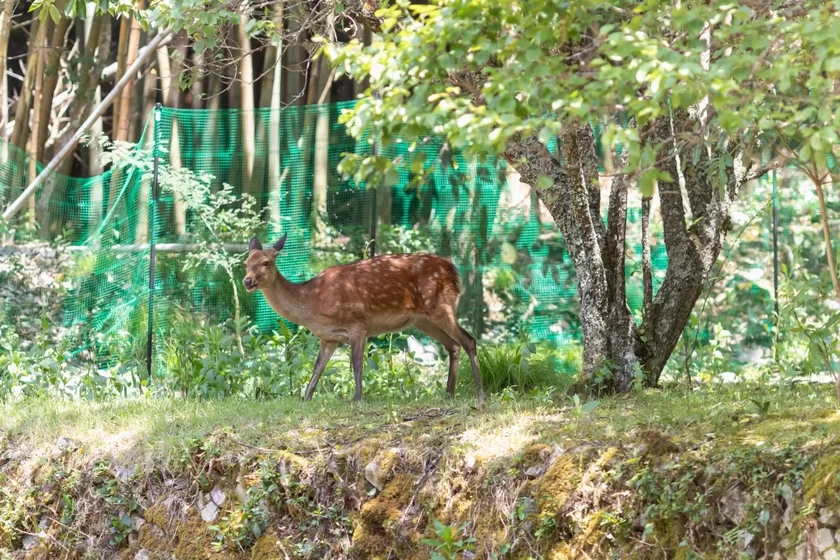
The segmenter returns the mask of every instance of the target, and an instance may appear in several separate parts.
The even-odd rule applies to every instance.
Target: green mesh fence
[[[364,256],[372,212],[377,219],[379,253],[412,242],[452,258],[461,272],[465,292],[461,304],[462,321],[484,339],[505,340],[525,330],[531,338],[563,345],[580,341],[574,269],[556,226],[540,212],[536,199],[526,190],[512,187],[504,163],[499,160],[469,161],[433,140],[417,148],[425,152],[427,165],[434,163],[428,180],[418,189],[410,185],[412,173],[407,143],[393,143],[382,154],[402,162],[396,187],[376,189],[375,206],[371,202],[372,190],[342,178],[335,169],[344,153],[370,154],[371,145],[351,139],[337,118],[347,103],[255,111],[255,147],[249,185],[243,184],[248,162],[242,148],[242,111],[162,110],[157,123],[150,117],[139,146],[151,151],[156,147],[163,162],[214,175],[214,189],[225,183],[256,196],[265,212],[269,242],[288,232],[288,241],[278,264],[282,273],[295,282],[307,279],[331,262],[330,254]],[[151,220],[155,219],[156,243],[190,243],[189,217],[181,217],[171,196],[162,191],[155,217],[150,204],[152,177],[148,170],[132,167],[81,180],[57,174],[36,194],[33,218],[43,230],[35,235],[53,240],[60,236],[76,248],[73,287],[64,304],[64,322],[79,334],[77,350],[106,365],[123,358],[112,349],[117,342],[130,340],[137,359],[144,355],[150,297],[149,274]],[[231,318],[233,294],[229,279],[219,270],[185,268],[181,252],[157,252],[153,325],[159,345],[167,338],[173,313],[199,313],[216,322]],[[0,155],[0,199],[4,207],[22,191],[31,172],[27,155],[4,143]],[[628,214],[627,272],[629,303],[638,312],[642,301],[640,261],[639,209],[631,207]],[[260,295],[240,294],[242,309],[263,331],[276,329],[278,319]],[[654,235],[652,251],[656,290],[668,261],[664,246]],[[316,182],[327,183],[322,216],[316,212]],[[25,229],[29,215],[19,216],[16,227]]]

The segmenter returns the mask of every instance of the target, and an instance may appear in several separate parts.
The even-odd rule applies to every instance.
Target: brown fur
[[[356,384],[356,400],[361,399],[361,373],[364,343],[369,336],[401,331],[414,326],[441,342],[449,350],[450,366],[447,390],[453,396],[460,348],[464,348],[470,357],[478,401],[484,401],[477,364],[475,339],[458,324],[457,307],[460,296],[460,284],[457,268],[449,260],[429,254],[400,254],[382,255],[345,265],[330,267],[306,282],[295,284],[284,278],[277,269],[275,261],[285,242],[285,237],[273,247],[264,251],[256,238],[252,240],[249,254],[245,262],[246,274],[244,282],[248,291],[261,290],[269,304],[279,315],[308,329],[321,340],[321,348],[305,398],[310,399],[320,376],[336,346],[341,343],[350,343]]]

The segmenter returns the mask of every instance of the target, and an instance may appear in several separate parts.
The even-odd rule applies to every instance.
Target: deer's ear
[[[284,234],[273,246],[274,250],[278,252],[280,252],[283,248],[285,244],[287,238],[287,234]]]
[[[261,250],[263,249],[261,244],[257,237],[254,237],[250,240],[249,245],[249,252],[252,251],[257,250]]]

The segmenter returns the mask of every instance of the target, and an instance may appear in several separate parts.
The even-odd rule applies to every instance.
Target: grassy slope
[[[811,475],[837,448],[840,420],[829,389],[804,387],[785,390],[730,387],[712,391],[655,391],[606,399],[592,412],[578,416],[569,402],[493,401],[484,411],[475,411],[470,400],[451,401],[340,403],[322,397],[309,404],[291,400],[194,402],[172,399],[153,399],[106,403],[34,402],[3,406],[0,422],[6,448],[3,470],[6,495],[0,506],[0,543],[10,549],[23,547],[22,536],[44,518],[43,509],[61,510],[61,499],[24,504],[8,496],[56,481],[56,471],[78,473],[76,486],[64,488],[73,475],[62,474],[60,487],[91,512],[86,518],[66,517],[68,528],[40,540],[38,547],[67,555],[81,547],[100,550],[103,557],[132,556],[141,548],[159,546],[163,557],[196,558],[211,555],[214,539],[221,542],[219,557],[258,557],[262,546],[268,555],[321,558],[327,542],[339,557],[428,557],[421,538],[434,536],[431,517],[466,527],[481,554],[512,548],[512,557],[558,557],[623,551],[622,556],[732,555],[736,549],[762,553],[761,547],[728,534],[741,529],[759,533],[773,525],[777,533],[766,551],[791,549],[815,539],[819,506],[808,513],[805,493],[827,504]],[[106,459],[113,473],[128,464],[142,475],[118,483],[118,495],[131,495],[138,505],[133,514],[151,519],[168,480],[180,480],[179,513],[169,506],[169,520],[157,522],[156,541],[141,531],[122,530],[127,539],[118,546],[109,545],[109,523],[121,510],[103,497],[107,483],[92,465]],[[200,547],[175,551],[196,524],[194,513],[183,513],[215,484],[233,494],[232,486],[276,488],[264,482],[289,464],[278,500],[263,491],[259,534],[269,530],[270,544],[241,528],[253,522],[253,503],[239,504],[229,499],[215,530],[193,539]],[[807,508],[790,531],[779,530],[785,508],[775,489],[782,483],[792,486],[798,511]],[[67,437],[81,445],[78,451],[57,453],[56,438]],[[363,478],[366,465],[385,486],[379,493]],[[772,401],[763,415],[752,401]],[[340,510],[332,519],[312,512]],[[755,524],[763,507],[771,518]],[[296,480],[295,493],[288,489],[288,479]],[[736,514],[720,514],[734,506]],[[734,499],[730,489],[742,488]]]

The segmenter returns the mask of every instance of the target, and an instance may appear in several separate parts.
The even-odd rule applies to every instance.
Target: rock
[[[746,519],[745,499],[739,485],[734,485],[721,497],[721,512],[731,521],[737,525],[741,525]]]
[[[840,516],[834,511],[828,508],[823,507],[819,511],[819,524],[827,527],[836,529],[836,528],[840,527]]]
[[[795,554],[794,558],[797,560],[806,560],[808,556],[807,549],[805,543],[800,543],[802,544],[797,545],[795,549]]]
[[[474,468],[476,464],[476,459],[474,455],[470,454],[465,457],[465,465],[468,471],[472,471]]]
[[[72,451],[76,451],[79,447],[77,443],[69,438],[63,437],[59,437],[56,441],[56,447],[59,452]]]
[[[131,520],[132,518],[132,524],[133,530],[138,531],[142,526],[146,524],[146,520],[142,517],[138,515],[132,515]]]
[[[124,483],[128,483],[134,476],[135,472],[135,468],[128,468],[124,467],[117,465],[119,466],[114,467],[114,472],[116,476],[120,481]]]
[[[532,466],[525,470],[524,473],[529,479],[535,479],[542,475],[546,470],[546,466]]]
[[[823,560],[840,560],[840,553],[834,548],[828,548],[823,554]]]
[[[219,513],[219,509],[217,505],[213,502],[209,501],[204,507],[201,511],[201,516],[204,521],[208,523],[215,521]]]
[[[793,491],[789,485],[783,485],[778,489],[786,504],[785,512],[784,510],[782,517],[782,523],[789,532],[793,526],[791,518],[794,503],[793,500]]]
[[[134,560],[150,560],[150,556],[149,552],[145,549],[140,549],[136,554],[134,557]]]
[[[242,504],[247,503],[248,499],[247,493],[241,483],[242,482],[237,482],[237,485],[235,489],[235,493]]]
[[[815,542],[817,549],[820,553],[824,552],[835,544],[834,536],[830,528],[822,528],[817,531]]]
[[[226,500],[226,496],[218,486],[212,489],[210,495],[212,501],[218,506],[222,506]]]
[[[364,475],[366,480],[376,489],[381,492],[384,486],[378,475],[379,465],[375,462],[372,461],[366,465],[364,469]]]
[[[28,551],[37,545],[39,539],[35,536],[31,535],[24,535],[22,539],[22,544],[24,549]]]

